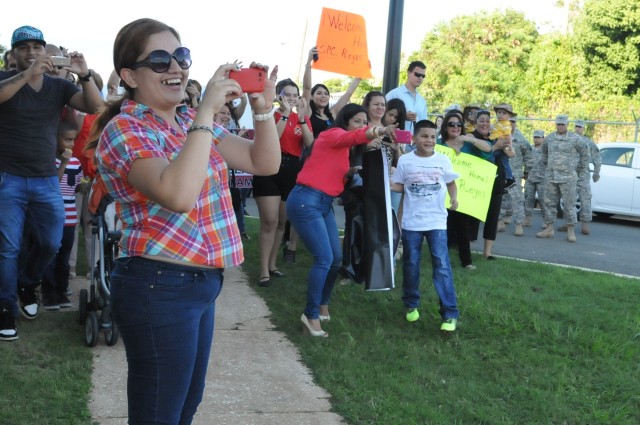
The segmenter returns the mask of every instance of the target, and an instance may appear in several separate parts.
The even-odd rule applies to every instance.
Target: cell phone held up
[[[51,56],[50,58],[53,65],[57,67],[67,67],[71,65],[71,60],[69,57],[61,56]]]
[[[264,87],[266,75],[264,69],[252,68],[242,68],[238,71],[229,71],[229,78],[238,82],[244,94],[245,93],[259,93],[264,91]]]
[[[412,140],[412,135],[411,131],[405,130],[395,129],[396,143],[403,144],[411,144]]]

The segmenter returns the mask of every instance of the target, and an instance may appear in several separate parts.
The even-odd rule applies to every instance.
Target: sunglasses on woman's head
[[[447,125],[447,127],[462,127],[462,123],[458,122],[448,122]]]
[[[148,67],[156,73],[160,73],[167,72],[171,65],[171,60],[174,58],[181,69],[187,69],[191,66],[192,62],[189,49],[185,47],[179,47],[172,54],[163,50],[154,50],[144,59],[132,65],[129,69],[136,69],[142,67]]]

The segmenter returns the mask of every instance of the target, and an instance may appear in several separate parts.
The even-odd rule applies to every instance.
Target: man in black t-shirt
[[[82,90],[67,80],[46,75],[54,66],[51,59],[45,52],[45,42],[42,32],[34,27],[24,26],[15,30],[12,37],[11,50],[16,62],[16,70],[0,71],[0,198],[2,202],[0,209],[0,340],[10,341],[18,338],[15,322],[19,309],[27,319],[36,318],[38,311],[38,303],[35,294],[35,287],[60,246],[64,219],[64,209],[55,162],[57,128],[65,105],[87,113],[96,113],[103,104],[100,94],[82,54],[75,52],[68,54],[71,64],[65,69],[78,75]],[[18,260],[25,224],[29,227],[37,244],[24,268],[18,269]],[[20,310],[17,305],[19,295],[21,303]]]

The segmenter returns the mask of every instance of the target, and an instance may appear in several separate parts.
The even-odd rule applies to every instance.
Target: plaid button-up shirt
[[[165,158],[170,162],[178,156],[185,140],[184,136],[175,130],[148,107],[126,99],[118,115],[111,120],[102,133],[96,155],[99,166],[98,170],[115,201],[117,214],[122,222],[122,237],[120,241],[120,257],[127,257],[145,255],[155,255],[211,267],[221,268],[242,264],[243,258],[242,244],[237,226],[228,184],[228,169],[226,163],[214,145],[211,150],[207,178],[194,208],[188,213],[173,212],[152,201],[136,190],[128,183],[127,177],[134,160],[149,158]],[[183,105],[177,109],[176,120],[185,133],[193,121],[196,112]],[[226,131],[213,123],[218,141],[226,136]]]

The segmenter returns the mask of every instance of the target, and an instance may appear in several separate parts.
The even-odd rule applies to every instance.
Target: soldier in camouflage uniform
[[[592,220],[591,199],[590,173],[586,173],[577,183],[577,190],[581,205],[579,220],[582,222],[581,233],[585,235],[590,235],[590,229],[589,224]],[[601,160],[601,156],[598,148],[595,142],[590,138],[584,135],[585,127],[585,122],[578,119],[575,123],[575,133],[582,137],[586,144],[589,150],[589,162],[593,163],[594,167],[592,176],[593,182],[597,182],[600,178]]]
[[[542,160],[542,145],[544,137],[544,131],[536,129],[533,133],[534,146],[529,156],[528,172],[525,184],[525,205],[524,210],[525,218],[523,222],[523,227],[530,227],[532,223],[532,216],[536,201],[536,192],[539,203],[544,222],[545,213],[544,204],[544,180],[545,166]]]
[[[498,225],[498,231],[503,231],[506,223],[511,223],[510,217],[512,216],[515,226],[514,236],[523,236],[524,206],[524,198],[523,189],[521,184],[522,178],[526,179],[529,171],[528,166],[530,162],[531,146],[529,142],[517,128],[515,116],[511,116],[510,120],[512,129],[512,147],[515,153],[514,157],[508,159],[511,167],[515,184],[508,188],[503,197]]]
[[[565,210],[564,214],[567,224],[567,239],[570,243],[576,241],[574,229],[577,220],[575,207],[576,199],[577,182],[589,172],[588,165],[589,155],[588,148],[580,136],[567,130],[568,120],[568,115],[557,115],[556,120],[556,132],[550,134],[543,140],[542,153],[543,162],[546,166],[544,195],[545,219],[546,228],[535,236],[542,238],[554,238],[554,224],[557,212],[557,206],[561,196],[564,201]]]

